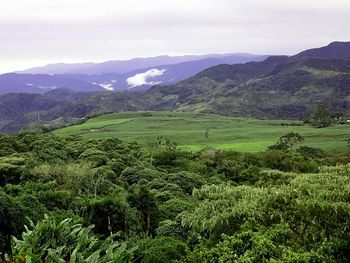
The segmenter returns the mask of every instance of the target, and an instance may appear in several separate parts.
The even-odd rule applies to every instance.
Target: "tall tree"
[[[319,127],[319,128],[331,126],[331,114],[329,109],[327,105],[322,103],[318,105],[313,116],[313,125]]]
[[[5,257],[6,253],[9,257],[12,257],[11,237],[14,235],[18,235],[22,232],[24,223],[23,220],[24,216],[23,211],[19,204],[13,200],[13,198],[2,192],[0,192],[0,222],[1,256],[3,262],[5,261]]]

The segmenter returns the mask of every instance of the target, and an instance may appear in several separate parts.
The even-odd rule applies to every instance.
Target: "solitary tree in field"
[[[294,132],[289,132],[289,133],[281,137],[277,143],[273,145],[268,148],[270,150],[291,151],[295,143],[301,142],[305,139],[298,133]]]
[[[325,127],[327,127],[331,125],[331,114],[326,104],[319,104],[317,107],[315,112],[313,116],[313,125],[320,128]]]

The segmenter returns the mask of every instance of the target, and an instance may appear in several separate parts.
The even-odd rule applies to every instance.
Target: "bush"
[[[147,263],[158,263],[171,262],[175,262],[179,260],[185,256],[188,250],[186,243],[177,238],[169,237],[158,237],[154,239],[148,239],[144,247],[144,251],[142,253],[142,262]]]
[[[189,210],[193,207],[193,204],[183,199],[175,198],[173,198],[159,205],[158,210],[159,208],[159,220],[161,221],[169,219],[170,220],[175,220],[176,216],[180,213],[184,211]]]
[[[178,238],[186,241],[187,234],[187,230],[186,229],[182,227],[181,222],[177,221],[167,220],[165,220],[160,222],[158,227],[156,230],[157,237],[158,236],[162,236],[167,237],[165,236]]]
[[[84,161],[87,162],[91,163],[93,167],[97,167],[103,165],[104,165],[107,163],[108,159],[107,155],[102,151],[95,149],[86,149],[79,157],[79,159]]]
[[[38,199],[48,210],[63,209],[68,209],[69,205],[71,201],[71,195],[70,191],[66,191],[65,190],[61,191],[43,191],[38,193]]]
[[[131,209],[126,202],[116,197],[109,197],[100,198],[92,201],[88,204],[87,208],[86,219],[89,224],[95,225],[95,231],[105,237],[107,237],[120,231],[124,232],[125,234],[129,233],[131,225],[138,222],[130,222],[130,217],[127,215],[132,213]]]
[[[179,185],[183,190],[186,194],[190,195],[191,194],[193,189],[195,188],[199,188],[205,183],[203,179],[199,176],[195,174],[190,173],[183,171],[184,172],[172,173],[174,174],[169,174],[164,177],[166,181]]]
[[[325,151],[322,150],[322,149],[311,147],[306,146],[302,146],[297,149],[297,150],[301,155],[306,156],[313,159],[317,159],[324,158],[326,155]]]
[[[124,180],[130,185],[137,184],[140,180],[144,179],[142,180],[152,181],[152,180],[160,178],[163,174],[160,172],[153,169],[136,166],[134,167],[129,167],[127,168],[121,173],[120,178]]]

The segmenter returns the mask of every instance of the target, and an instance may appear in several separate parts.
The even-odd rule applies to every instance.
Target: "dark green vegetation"
[[[45,125],[49,129],[53,127],[62,126],[77,119],[109,112],[132,111],[180,111],[208,113],[244,117],[276,119],[303,119],[308,120],[313,118],[320,104],[325,105],[329,110],[330,118],[346,118],[350,116],[350,43],[335,42],[323,48],[305,51],[295,56],[272,56],[261,62],[251,62],[243,64],[227,65],[219,65],[205,70],[188,79],[173,85],[166,86],[162,85],[155,86],[145,92],[118,92],[82,93],[59,89],[42,95],[20,94],[8,94],[0,97],[0,131],[9,132],[17,131],[33,122],[37,125]]]
[[[282,136],[292,131],[300,133],[304,138],[304,142],[297,144],[313,147],[320,148],[334,155],[348,153],[348,148],[347,141],[349,137],[350,125],[346,124],[342,125],[333,125],[330,127],[320,129],[304,123],[295,121],[271,120],[261,120],[194,113],[174,112],[125,112],[104,115],[90,119],[84,123],[56,130],[52,133],[59,136],[66,136],[77,135],[87,138],[95,139],[100,138],[110,138],[117,137],[125,141],[131,142],[135,141],[139,143],[148,144],[155,142],[158,137],[162,137],[167,138],[177,143],[179,149],[190,151],[198,151],[207,147],[222,150],[233,150],[243,152],[253,152],[265,150]]]
[[[46,131],[75,122],[84,124],[69,127],[49,133],[28,131],[10,135],[0,135],[0,253],[2,261],[21,262],[246,262],[350,262],[350,176],[347,117],[350,113],[350,44],[335,42],[324,48],[306,51],[292,57],[270,57],[264,61],[235,65],[220,65],[206,70],[180,83],[170,86],[156,86],[144,93],[119,92],[83,93],[60,89],[42,95],[22,94],[9,94],[0,97],[1,131],[14,132],[25,126]],[[284,121],[254,119],[245,117],[280,118]],[[145,111],[100,115],[106,112]],[[294,119],[305,119],[311,124],[306,124]]]
[[[277,57],[270,57],[262,62],[256,62],[233,65],[221,65],[207,69],[191,78],[172,86],[157,86],[148,91],[148,100],[151,104],[153,109],[174,109],[188,111],[195,111],[228,115],[233,116],[249,116],[269,118],[310,118],[319,103],[324,103],[331,109],[333,114],[349,114],[350,76],[350,61],[345,59],[350,52],[350,44],[332,43],[325,49],[332,53],[345,45],[347,51],[336,57],[320,58],[306,51],[305,55],[290,57],[283,56]]]
[[[242,153],[209,149],[194,153],[178,151],[173,143],[161,138],[147,147],[136,143],[127,143],[115,138],[99,139],[90,139],[79,137],[58,137],[50,133],[39,134],[27,132],[0,137],[0,237],[1,255],[4,260],[19,262],[343,262],[349,262],[350,232],[350,165],[334,166],[337,162],[326,157],[326,153],[319,149],[296,145],[303,139],[298,133],[289,133],[274,142],[268,151],[256,153]],[[346,164],[349,157],[345,155],[337,158]]]

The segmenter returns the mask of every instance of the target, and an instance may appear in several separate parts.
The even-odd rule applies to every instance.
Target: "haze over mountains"
[[[52,89],[64,87],[76,91],[84,91],[88,92],[93,91],[138,89],[145,90],[156,84],[172,84],[185,79],[207,68],[212,66],[226,63],[231,64],[242,63],[250,61],[261,61],[267,56],[246,54],[223,54],[221,55],[213,54],[211,55],[189,56],[162,56],[146,58],[139,58],[123,61],[111,61],[100,63],[62,64],[53,64],[42,67],[30,69],[20,72],[0,75],[0,94],[4,94],[13,92],[34,93],[44,93]]]
[[[164,65],[171,65],[185,62],[196,61],[208,58],[215,58],[224,60],[235,61],[232,63],[241,63],[254,58],[259,57],[259,55],[245,54],[236,53],[238,54],[217,54],[195,55],[173,56],[160,56],[144,58],[135,58],[128,60],[115,60],[99,63],[88,63],[66,64],[62,63],[52,64],[46,66],[34,68],[22,71],[17,73],[40,74],[83,74],[90,75],[110,73],[116,73],[123,74],[142,69]]]
[[[84,117],[107,112],[147,110],[162,110],[189,111],[222,114],[233,116],[246,116],[262,118],[288,118],[297,119],[309,116],[319,103],[325,103],[333,113],[343,115],[350,115],[350,42],[332,42],[328,46],[304,51],[294,56],[271,56],[264,60],[231,65],[222,63],[204,70],[185,80],[168,85],[156,85],[144,92],[103,92],[100,86],[93,86],[92,82],[100,83],[105,77],[113,80],[118,73],[95,75],[79,75],[79,85],[84,85],[86,92],[74,91],[67,89],[55,89],[42,95],[38,94],[8,94],[0,97],[0,129],[5,132],[16,131],[33,122],[39,121],[54,124],[60,124]],[[181,76],[181,72],[194,72],[204,65],[203,61],[214,60],[218,58],[207,58],[196,61],[189,61],[161,67],[157,66],[156,70],[166,69],[161,75],[172,77],[169,72],[178,72],[177,76]],[[70,74],[52,76],[62,81]],[[20,77],[28,82],[27,74]],[[135,71],[133,76],[140,74]],[[142,73],[148,72],[146,68]]]

